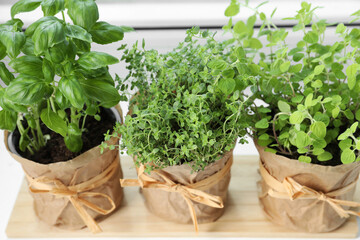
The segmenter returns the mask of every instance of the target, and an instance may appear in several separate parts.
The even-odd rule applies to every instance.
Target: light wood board
[[[236,156],[232,170],[232,178],[229,191],[229,197],[224,215],[220,218],[217,222],[199,225],[200,231],[198,235],[194,234],[193,225],[179,224],[165,221],[149,213],[145,207],[138,188],[130,187],[125,189],[125,198],[121,207],[112,215],[100,223],[103,233],[92,235],[87,228],[77,231],[67,231],[48,226],[37,219],[33,210],[33,202],[31,197],[28,192],[25,181],[21,188],[8,224],[6,232],[9,238],[40,238],[95,237],[204,237],[270,237],[277,238],[281,237],[292,238],[353,238],[357,237],[358,231],[358,225],[355,217],[350,218],[348,222],[337,230],[330,233],[326,233],[318,234],[295,232],[274,224],[267,220],[264,216],[258,204],[256,184],[259,178],[257,171],[258,167],[258,156]],[[122,157],[121,162],[123,169],[126,178],[135,178],[136,174],[130,158]],[[357,189],[357,200],[360,192]]]

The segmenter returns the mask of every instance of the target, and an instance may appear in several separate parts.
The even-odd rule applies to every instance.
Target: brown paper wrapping
[[[145,199],[145,204],[150,212],[164,219],[180,223],[185,223],[189,224],[192,223],[192,218],[190,214],[188,205],[184,199],[179,193],[171,192],[167,192],[160,189],[151,189],[143,188],[142,192]],[[226,153],[223,158],[207,166],[204,170],[194,173],[189,165],[185,164],[178,166],[172,166],[162,169],[172,181],[186,186],[187,185],[196,183],[216,173],[222,169],[233,154],[232,151]],[[216,221],[224,212],[224,208],[215,208],[198,203],[193,202],[198,223],[204,223]],[[231,175],[230,171],[217,183],[204,192],[221,197],[225,205],[227,197],[227,193]],[[162,180],[157,176],[151,173],[151,177],[160,181]]]
[[[44,176],[53,179],[57,179],[67,186],[77,172],[74,184],[85,182],[98,175],[106,169],[115,161],[120,161],[119,150],[111,150],[107,149],[102,155],[100,152],[100,147],[98,146],[91,149],[77,157],[68,161],[49,164],[40,164],[24,158],[9,151],[8,138],[9,133],[5,130],[5,145],[11,156],[21,164],[23,169],[30,177],[35,178]],[[34,209],[37,216],[41,220],[49,225],[72,230],[79,229],[86,227],[85,223],[71,203],[68,198],[59,197],[46,193],[35,194],[30,192],[34,200]],[[123,198],[123,190],[119,183],[119,179],[123,176],[120,164],[118,168],[110,179],[104,184],[97,188],[87,191],[106,194],[114,201],[116,208],[119,207]],[[111,209],[111,204],[106,199],[98,197],[88,197],[85,199],[104,209]],[[107,217],[85,207],[85,209],[93,219],[98,221]],[[113,138],[108,141],[108,144],[117,144],[118,138]],[[118,105],[117,109],[122,116],[121,111]]]
[[[341,226],[347,219],[341,218],[327,202],[316,199],[298,199],[294,200],[274,198],[267,194],[270,188],[262,178],[258,185],[260,204],[266,216],[273,222],[294,230],[306,232],[329,232],[334,230]],[[304,163],[265,151],[263,147],[256,145],[258,151],[260,156],[260,160],[267,171],[281,183],[285,177],[291,177],[300,184],[311,188],[319,192],[326,193],[340,189],[352,183],[358,179],[360,168],[360,162],[356,162],[351,164],[334,166],[323,166],[315,164]],[[336,199],[347,200],[352,201],[355,189],[354,188],[345,194],[336,197]],[[348,207],[343,208],[348,210]]]

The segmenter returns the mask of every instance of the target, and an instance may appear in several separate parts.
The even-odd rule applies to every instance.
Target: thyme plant
[[[125,50],[124,58],[129,64],[129,75],[124,79],[119,80],[121,84],[130,84],[139,90],[139,94],[135,95],[132,106],[132,114],[127,116],[124,125],[118,124],[113,135],[108,135],[107,137],[122,135],[122,144],[121,149],[126,149],[128,154],[136,157],[136,164],[144,164],[149,172],[151,169],[184,164],[189,164],[195,172],[201,169],[221,158],[224,153],[234,148],[237,138],[243,143],[248,123],[243,119],[245,98],[241,92],[246,88],[246,84],[235,84],[233,69],[226,66],[225,59],[232,57],[236,57],[235,54],[224,54],[227,45],[216,41],[213,34],[207,31],[201,32],[198,27],[188,30],[186,39],[175,49],[165,54],[160,54],[153,50],[139,49],[137,45],[130,49]],[[105,143],[102,147],[109,147]],[[205,41],[205,45],[199,44]]]

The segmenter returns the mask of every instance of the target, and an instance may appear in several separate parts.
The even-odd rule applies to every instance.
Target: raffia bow
[[[91,192],[89,191],[96,188],[106,183],[115,173],[119,166],[119,161],[117,156],[111,165],[100,174],[85,182],[75,185],[75,180],[77,175],[77,171],[74,175],[68,187],[59,180],[49,178],[44,176],[36,178],[32,178],[26,172],[26,177],[28,181],[30,191],[35,194],[46,193],[62,198],[68,198],[84,222],[91,231],[93,233],[98,233],[102,231],[98,224],[96,222],[85,209],[84,206],[102,215],[106,215],[112,212],[116,207],[114,201],[106,194],[95,192]],[[105,199],[110,203],[111,207],[110,209],[104,209],[85,199],[87,197],[101,197]]]
[[[193,201],[199,203],[212,207],[217,208],[222,208],[224,207],[222,198],[211,194],[205,193],[204,190],[208,189],[217,183],[230,171],[233,161],[232,155],[222,170],[203,180],[193,184],[185,185],[180,184],[176,183],[166,176],[165,172],[158,170],[151,171],[162,179],[162,181],[159,181],[151,177],[145,173],[145,168],[142,164],[137,170],[138,175],[138,179],[121,179],[120,183],[122,187],[140,186],[142,188],[147,188],[160,189],[164,191],[170,192],[174,192],[178,193],[183,197],[187,204],[189,208],[190,213],[194,226],[196,232],[198,232],[198,224],[195,210],[194,206]]]
[[[311,188],[300,184],[291,177],[285,177],[283,181],[281,182],[276,179],[266,170],[261,161],[260,162],[260,173],[263,178],[265,182],[270,188],[267,194],[274,198],[294,200],[299,199],[313,199],[326,202],[336,211],[339,216],[343,218],[347,218],[351,215],[360,216],[360,213],[351,210],[347,210],[343,208],[344,206],[349,207],[360,207],[360,203],[344,200],[336,199],[337,196],[340,196],[345,194],[355,187],[357,182],[357,179],[353,182],[343,188],[327,193],[323,193],[315,190]]]

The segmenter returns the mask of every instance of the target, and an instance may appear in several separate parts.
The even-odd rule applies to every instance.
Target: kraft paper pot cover
[[[260,156],[260,163],[265,171],[276,180],[282,187],[284,179],[294,180],[300,186],[314,190],[316,196],[311,199],[306,199],[299,197],[298,199],[292,200],[288,197],[282,199],[274,194],[270,194],[274,189],[262,177],[258,185],[259,189],[259,201],[265,215],[273,222],[294,230],[305,232],[329,232],[336,229],[346,222],[347,217],[341,217],[333,207],[326,200],[326,194],[344,189],[343,193],[334,195],[333,199],[352,201],[355,189],[355,185],[359,175],[360,167],[360,162],[356,162],[351,164],[334,166],[323,166],[315,164],[304,163],[265,151],[263,147],[255,144]],[[341,206],[345,211],[350,208],[346,206]],[[345,189],[348,185],[351,188]]]
[[[101,155],[99,145],[93,148],[73,159],[64,162],[60,162],[49,164],[42,164],[23,158],[15,152],[9,132],[5,131],[5,145],[11,156],[21,164],[29,183],[29,179],[52,180],[45,183],[45,189],[51,185],[54,185],[53,181],[59,180],[64,186],[69,187],[71,185],[85,184],[89,181],[103,175],[111,166],[112,170],[103,180],[99,179],[98,183],[106,180],[102,185],[97,184],[95,189],[90,187],[85,193],[79,192],[78,197],[93,204],[95,208],[106,210],[119,207],[123,198],[123,190],[119,184],[119,180],[122,176],[122,170],[120,164],[120,158],[118,150],[106,150]],[[30,191],[34,201],[34,210],[39,219],[49,225],[67,229],[75,230],[83,228],[87,225],[68,197],[49,193],[34,193]],[[89,221],[94,220],[98,221],[109,215],[95,211],[84,205],[80,204],[90,219]],[[122,111],[119,105],[111,109],[118,121],[122,122]],[[111,138],[108,144],[116,144],[119,139]]]
[[[145,188],[141,191],[144,197],[146,206],[150,212],[164,219],[175,222],[188,224],[193,223],[189,208],[184,198],[178,193],[164,191],[160,189],[151,189]],[[233,150],[225,154],[221,159],[207,166],[203,171],[193,172],[189,165],[185,164],[178,166],[172,166],[162,169],[162,172],[166,173],[166,176],[174,182],[185,186],[199,182],[213,175],[223,169],[227,163],[233,156]],[[199,203],[193,202],[194,207],[198,223],[207,223],[216,221],[224,212],[224,208],[216,208]],[[229,170],[216,184],[203,191],[212,195],[220,197],[225,205],[231,174]],[[155,174],[151,174],[150,176],[160,181],[162,180]]]

